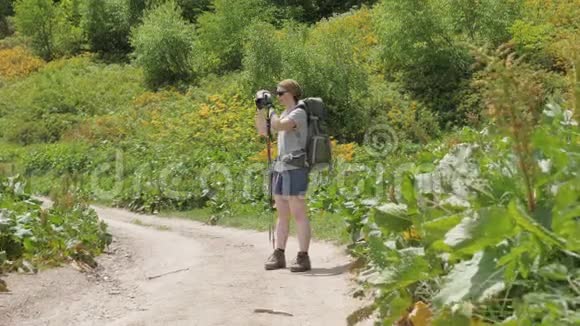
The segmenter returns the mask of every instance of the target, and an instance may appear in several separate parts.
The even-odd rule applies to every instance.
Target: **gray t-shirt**
[[[307,119],[307,115],[304,109],[295,107],[290,110],[286,110],[280,115],[280,119],[288,118],[293,120],[296,124],[295,129],[288,131],[278,131],[278,156],[281,157],[287,154],[306,148],[308,132]],[[281,172],[295,169],[299,168],[277,160],[274,166],[274,171]]]

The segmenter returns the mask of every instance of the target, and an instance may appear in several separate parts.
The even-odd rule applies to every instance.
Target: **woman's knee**
[[[306,217],[307,211],[307,207],[305,199],[298,196],[292,196],[289,200],[289,205],[291,210],[293,214],[296,218],[302,218]]]

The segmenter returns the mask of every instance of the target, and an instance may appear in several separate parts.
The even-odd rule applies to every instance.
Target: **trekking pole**
[[[266,114],[266,129],[267,145],[268,167],[268,190],[269,194],[268,201],[268,205],[271,212],[275,211],[274,210],[273,191],[272,187],[273,179],[273,173],[271,151],[271,140],[272,136],[271,131],[271,121],[269,111],[273,106],[272,101],[272,97],[271,93],[266,90],[261,90],[257,92],[255,100],[258,109],[263,110],[269,110]],[[275,238],[274,221],[275,219],[273,214],[269,227],[269,239],[272,243],[273,248],[275,249]]]
[[[268,170],[269,180],[268,187],[269,197],[268,201],[270,211],[274,213],[273,196],[273,185],[272,187],[273,179],[273,174],[271,152],[271,137],[272,139],[271,130],[271,121],[269,111],[266,116],[267,141]],[[270,220],[269,233],[269,239],[272,243],[273,249],[275,249],[275,244],[276,238],[275,240],[274,219],[274,214],[272,214],[272,219]]]

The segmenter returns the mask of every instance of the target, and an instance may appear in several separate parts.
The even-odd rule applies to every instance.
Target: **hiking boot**
[[[307,252],[299,252],[297,256],[293,262],[292,263],[290,267],[291,272],[303,272],[307,271],[311,269],[311,264],[310,259]]]
[[[266,261],[265,264],[265,268],[266,270],[270,270],[281,269],[286,268],[286,264],[285,255],[284,251],[280,249],[276,249],[272,254]]]

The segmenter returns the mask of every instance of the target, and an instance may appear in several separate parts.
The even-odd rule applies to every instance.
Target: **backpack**
[[[326,168],[332,169],[332,158],[330,137],[328,131],[327,111],[321,98],[311,98],[313,97],[301,100],[298,107],[303,108],[306,112],[307,116],[308,128],[307,144],[305,149],[307,156],[307,165],[310,170],[320,170]]]

